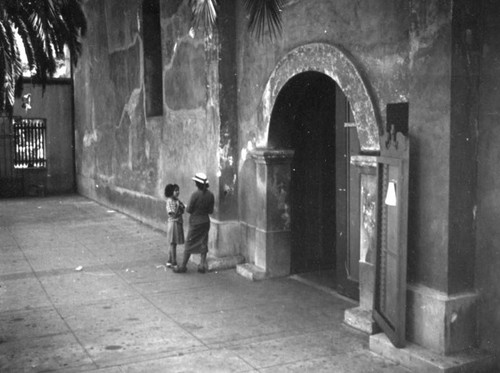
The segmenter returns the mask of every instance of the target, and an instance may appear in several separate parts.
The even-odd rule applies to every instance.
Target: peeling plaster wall
[[[267,124],[273,107],[263,107],[261,102],[272,102],[266,95],[275,96],[280,93],[273,91],[278,88],[273,81],[283,83],[273,75],[279,65],[287,67],[278,74],[290,77],[307,69],[304,64],[319,66],[319,70],[335,79],[348,95],[353,92],[350,85],[355,79],[355,71],[365,85],[374,106],[375,127],[383,128],[385,121],[385,108],[387,103],[409,101],[409,66],[410,54],[409,31],[409,3],[398,1],[372,1],[368,2],[344,0],[336,1],[301,0],[303,1],[287,1],[283,13],[283,33],[274,43],[266,39],[261,43],[249,34],[246,27],[247,23],[242,2],[238,0],[238,41],[237,55],[238,73],[239,168],[240,196],[240,217],[245,224],[253,228],[256,224],[252,201],[254,195],[250,185],[255,184],[255,171],[249,156],[252,149],[267,145]],[[303,52],[309,55],[303,59],[300,54],[289,54],[294,50],[312,44],[318,45]],[[328,59],[328,53],[322,45],[330,45],[333,53]],[[378,143],[367,147],[368,152],[377,151]],[[345,71],[347,64],[353,73],[349,76]],[[359,114],[366,113],[360,106]],[[343,54],[341,59],[337,53]],[[266,88],[271,80],[271,86]],[[360,120],[366,120],[360,115]]]
[[[483,42],[482,49],[479,122],[478,151],[478,197],[476,214],[477,218],[477,236],[476,279],[477,287],[481,292],[481,300],[479,304],[479,330],[483,347],[494,352],[500,357],[500,286],[500,231],[497,226],[500,221],[500,170],[498,166],[500,161],[500,125],[500,40],[498,36],[500,32],[500,2],[493,0],[488,0],[484,2]]]
[[[478,283],[486,290],[482,313],[487,317],[483,320],[482,331],[488,338],[489,348],[498,350],[498,276],[493,273],[499,262],[495,253],[499,198],[494,198],[497,183],[495,133],[493,126],[497,104],[498,46],[494,39],[498,32],[498,7],[494,1],[488,1],[489,38],[485,49],[488,66],[482,89],[485,109],[482,114],[485,124],[478,126],[478,37],[482,21],[478,12],[480,2],[428,0],[390,1],[288,1],[283,12],[283,34],[274,43],[266,39],[260,44],[247,33],[243,3],[238,1],[238,46],[237,50],[238,72],[238,90],[240,214],[243,224],[242,237],[251,237],[259,215],[252,203],[259,186],[255,184],[255,167],[249,156],[253,148],[268,146],[266,125],[273,101],[266,97],[276,95],[272,90],[283,85],[273,85],[277,67],[288,66],[279,74],[291,76],[300,72],[314,57],[309,56],[302,61],[289,51],[314,44],[331,45],[345,53],[363,78],[375,106],[379,128],[384,129],[387,103],[406,101],[410,103],[409,127],[411,150],[410,172],[408,280],[451,295],[472,291]],[[479,256],[476,284],[473,271],[475,254]],[[472,346],[476,339],[465,334],[461,336]],[[243,253],[251,258],[252,246],[243,247]],[[333,69],[344,67],[332,58]],[[478,219],[478,240],[476,249],[476,215]],[[480,165],[478,181],[476,177],[477,159]],[[476,196],[477,181],[481,188]],[[479,127],[479,147],[476,142]],[[487,132],[481,136],[481,127]],[[476,209],[476,198],[480,201]]]
[[[411,58],[410,63],[412,74],[411,85],[412,99],[410,103],[410,124],[411,142],[410,146],[411,156],[410,197],[414,202],[410,207],[410,225],[415,229],[409,229],[409,242],[413,243],[409,248],[409,255],[414,264],[408,268],[408,277],[414,281],[418,278],[424,284],[446,291],[447,262],[442,260],[447,256],[449,241],[449,222],[448,218],[450,185],[450,155],[448,150],[450,146],[451,64],[451,28],[452,8],[451,3],[434,1],[420,3],[413,0],[411,39]]]
[[[460,163],[465,160],[468,172],[474,172],[474,146],[467,146],[466,155],[460,155],[459,150],[471,133],[466,125],[475,118],[466,107],[452,108],[454,103],[467,104],[467,94],[473,91],[466,80],[473,75],[467,71],[467,42],[452,35],[453,5],[465,1],[424,0],[377,0],[363,1],[341,0],[289,0],[284,7],[282,36],[272,43],[267,38],[260,42],[247,32],[243,1],[236,0],[221,11],[222,34],[207,40],[189,31],[191,15],[186,0],[161,1],[163,116],[146,118],[145,106],[141,28],[141,0],[86,0],[85,5],[89,26],[82,57],[75,73],[75,135],[77,184],[80,193],[161,228],[165,220],[163,190],[166,183],[175,182],[181,186],[181,199],[187,200],[193,188],[191,177],[197,171],[206,171],[217,198],[215,219],[238,219],[245,227],[256,227],[256,167],[248,154],[258,146],[266,145],[267,128],[262,126],[273,107],[261,107],[276,86],[265,90],[279,63],[286,66],[285,76],[302,71],[301,60],[284,61],[292,50],[311,44],[333,46],[351,61],[365,85],[372,102],[378,129],[384,129],[387,103],[410,101],[411,172],[410,191],[409,279],[434,289],[455,292],[470,286],[471,276],[469,269],[465,281],[458,281],[461,266],[470,258],[474,225],[477,217],[476,283],[482,294],[480,330],[484,347],[500,352],[498,306],[498,259],[499,181],[497,143],[500,138],[496,131],[499,46],[496,40],[500,10],[495,1],[487,0],[481,90],[481,114],[478,126],[478,140],[478,177],[477,210],[474,206],[474,177],[467,177],[467,185],[449,191],[460,174]],[[248,228],[238,240],[230,227],[225,240],[233,240],[234,250],[250,258],[254,256],[247,244],[253,234]],[[467,215],[465,221],[467,234],[450,238],[450,234],[460,229],[461,219],[450,220],[449,211]],[[339,74],[333,61],[331,77]],[[463,204],[454,208],[450,203]],[[452,74],[462,74],[456,80]]]
[[[163,116],[147,117],[145,113],[144,72],[141,7],[142,2],[138,0],[90,0],[84,3],[90,29],[85,40],[83,55],[75,72],[76,163],[78,192],[159,228],[165,225],[164,190],[166,183],[177,183],[181,190],[180,198],[186,203],[195,187],[191,179],[195,172],[202,171],[208,173],[212,190],[217,190],[219,133],[217,92],[213,93],[207,91],[209,78],[216,81],[217,77],[208,77],[215,61],[208,52],[212,42],[190,32],[191,15],[186,1],[161,1],[161,39],[163,74]]]

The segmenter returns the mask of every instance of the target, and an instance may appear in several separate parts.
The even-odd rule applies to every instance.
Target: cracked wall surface
[[[288,79],[307,69],[315,69],[328,75],[338,83],[352,102],[359,122],[365,123],[359,134],[366,153],[377,154],[375,129],[384,131],[387,103],[409,102],[411,155],[410,220],[410,279],[439,290],[455,292],[468,287],[474,274],[467,268],[465,280],[458,280],[460,266],[474,254],[474,223],[478,225],[476,276],[488,295],[497,299],[499,292],[490,285],[497,282],[493,269],[499,261],[495,256],[499,245],[494,224],[499,210],[496,140],[497,94],[496,64],[499,47],[494,39],[498,6],[489,0],[486,26],[489,31],[482,58],[486,66],[481,97],[482,113],[479,124],[473,115],[479,104],[466,95],[474,92],[474,67],[466,62],[478,53],[473,47],[477,25],[451,25],[456,13],[468,2],[431,0],[383,0],[363,1],[341,0],[292,0],[284,3],[282,35],[275,40],[257,40],[247,29],[247,19],[242,0],[231,2],[221,13],[219,33],[207,38],[191,27],[191,16],[187,0],[161,1],[162,96],[164,115],[155,117],[146,117],[141,30],[141,2],[137,0],[87,0],[85,6],[89,27],[82,57],[75,73],[75,151],[78,188],[81,193],[159,227],[165,222],[163,190],[166,183],[175,182],[181,186],[181,199],[186,200],[193,189],[192,175],[200,170],[207,173],[217,200],[216,220],[231,220],[236,225],[256,226],[252,202],[255,197],[255,165],[249,156],[258,146],[267,146],[267,131],[275,97]],[[498,300],[488,300],[482,310],[487,320],[482,327],[491,349],[500,350],[498,338],[487,331],[487,323],[493,319]],[[450,188],[459,182],[460,165],[465,165],[469,175],[478,160],[478,198],[473,178],[450,192]],[[246,237],[235,229],[229,237],[236,240],[242,255],[252,257]],[[459,232],[461,219],[449,217],[450,211],[465,217],[466,229]],[[478,159],[470,143],[478,140]],[[353,80],[360,82],[361,91],[352,89]],[[457,235],[449,240],[454,228]]]
[[[217,103],[208,104],[206,91],[207,81],[206,41],[203,35],[191,33],[191,15],[186,1],[161,2],[160,22],[161,26],[162,74],[164,116],[148,117],[145,112],[145,102],[148,98],[144,89],[144,70],[141,1],[86,1],[85,8],[89,22],[89,29],[81,62],[75,73],[76,129],[77,177],[79,189],[82,193],[120,209],[156,226],[162,226],[165,217],[163,192],[166,183],[177,183],[181,188],[181,198],[186,201],[193,190],[192,174],[201,171],[208,173],[213,188],[217,188],[218,126],[213,123],[213,115],[209,115]]]

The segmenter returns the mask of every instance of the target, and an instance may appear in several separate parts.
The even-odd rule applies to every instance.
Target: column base
[[[495,357],[481,350],[475,349],[471,349],[447,356],[437,354],[420,346],[408,342],[405,348],[399,349],[393,346],[390,341],[384,333],[381,333],[370,336],[369,341],[369,347],[371,351],[397,363],[415,372],[430,373],[489,373],[497,371],[498,367]]]
[[[478,297],[477,292],[471,292],[453,295],[449,295],[422,285],[409,284],[407,288],[407,327],[406,334],[408,340],[442,355],[449,355],[476,346],[476,325],[477,309],[476,305]]]
[[[267,276],[265,270],[253,264],[249,263],[244,263],[246,264],[240,264],[236,266],[236,272],[243,277],[253,281],[263,280],[263,279],[267,278]]]
[[[360,307],[356,307],[354,308],[346,309],[344,312],[344,323],[349,326],[370,335],[375,334],[380,332],[380,328],[378,326],[374,321],[372,317],[372,310],[364,309]]]
[[[208,253],[207,260],[208,271],[211,272],[230,269],[234,268],[245,261],[244,257],[240,255],[235,255],[219,257],[212,256]],[[189,261],[199,266],[201,260],[201,256],[196,254],[191,255]]]

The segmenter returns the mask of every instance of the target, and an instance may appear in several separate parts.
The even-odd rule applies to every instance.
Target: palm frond
[[[250,18],[248,28],[259,40],[263,40],[265,32],[266,26],[269,31],[269,36],[271,39],[281,35],[282,29],[282,24],[281,13],[283,8],[284,2],[283,0],[244,0],[245,7],[249,14]]]
[[[22,74],[22,67],[19,49],[17,43],[23,43],[30,70],[35,72],[33,77],[41,82],[44,87],[46,80],[56,72],[57,59],[63,52],[65,45],[67,45],[71,55],[71,61],[75,66],[81,51],[81,39],[87,31],[86,17],[83,11],[82,0],[0,0],[0,112],[8,109],[13,102],[13,95],[19,92],[19,78]]]
[[[248,26],[249,29],[261,42],[266,34],[266,30],[269,30],[268,35],[270,39],[275,39],[282,34],[282,21],[281,14],[284,4],[284,0],[245,0],[244,4],[250,18]],[[218,11],[218,4],[217,0],[189,0],[189,5],[192,12],[192,25],[197,29],[203,29],[206,33],[211,33],[217,21]],[[234,1],[232,0],[224,0],[227,1]]]
[[[189,6],[191,7],[193,18],[193,26],[198,29],[203,29],[206,33],[211,33],[215,25],[217,17],[217,6],[218,8],[217,0],[189,0]]]
[[[0,23],[0,42],[2,53],[2,59],[1,70],[3,79],[2,82],[2,100],[3,98],[2,108],[11,113],[15,99],[16,83],[22,74],[22,65],[19,50],[16,42],[14,33],[10,23],[7,23],[7,28],[4,24]]]
[[[7,111],[5,106],[6,106],[7,99],[6,101],[5,91],[4,85],[5,77],[6,73],[5,58],[3,58],[3,53],[2,51],[0,58],[0,73],[2,78],[0,82],[0,113]]]
[[[60,27],[58,35],[64,35],[64,40],[69,49],[73,65],[76,65],[77,61],[82,49],[81,38],[85,36],[87,31],[87,24],[85,15],[79,1],[75,2],[65,1],[60,10],[61,17],[60,18]]]
[[[27,59],[28,64],[30,71],[35,70],[35,53],[27,27],[23,20],[21,18],[17,18],[13,20],[18,33],[21,38],[22,43],[24,48]]]

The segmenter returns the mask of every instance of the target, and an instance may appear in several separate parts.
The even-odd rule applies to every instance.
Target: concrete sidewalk
[[[0,372],[98,372],[102,373],[141,372],[409,372],[403,368],[374,355],[367,350],[368,337],[343,325],[343,310],[354,305],[342,298],[290,278],[252,282],[240,276],[233,270],[200,274],[191,266],[186,274],[175,274],[165,268],[166,248],[163,234],[130,218],[79,196],[16,200],[0,200]]]

